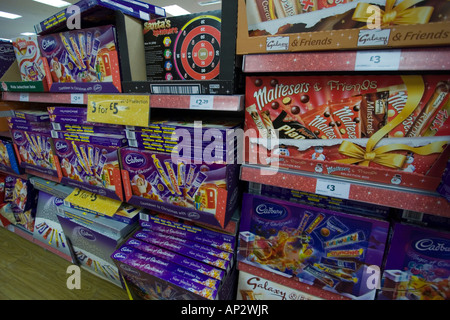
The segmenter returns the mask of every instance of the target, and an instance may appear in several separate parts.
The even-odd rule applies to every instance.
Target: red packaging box
[[[288,76],[284,77],[254,76],[246,78],[245,119],[246,141],[246,162],[296,169],[378,182],[435,190],[442,174],[449,151],[447,147],[450,137],[438,134],[445,126],[432,134],[425,134],[436,117],[442,120],[442,112],[446,111],[449,94],[450,77],[446,75],[388,75],[352,75],[348,76]],[[279,140],[269,139],[277,135]]]

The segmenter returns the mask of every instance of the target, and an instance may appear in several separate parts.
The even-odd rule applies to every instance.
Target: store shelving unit
[[[322,176],[308,172],[258,166],[256,165],[244,164],[241,168],[241,179],[247,181],[313,193],[320,193],[318,190],[324,182],[337,185],[342,190],[336,189],[336,194],[329,193],[324,195],[331,195],[339,198],[339,192],[344,195],[342,198],[395,208],[420,212],[450,218],[450,205],[446,199],[441,196],[436,192],[430,192],[393,186],[348,179],[332,176]]]
[[[450,70],[450,60],[448,59],[450,52],[450,47],[440,47],[438,48],[418,48],[367,50],[325,51],[313,52],[278,53],[270,54],[253,54],[244,56],[243,69],[244,73],[258,73],[262,72],[266,73],[285,72],[342,72],[365,71],[437,71]],[[421,64],[416,62],[421,60]]]
[[[176,95],[150,95],[150,108],[173,109],[191,109],[202,110],[225,111],[243,111],[244,95],[210,95],[204,96]],[[88,94],[80,93],[46,93],[8,92],[3,92],[3,101],[10,101],[62,104],[85,105],[88,103]],[[194,100],[198,99],[201,98],[202,100],[203,107],[196,104]],[[105,93],[104,95],[109,95]]]
[[[425,47],[421,48],[388,49],[372,50],[354,50],[257,54],[244,55],[243,70],[246,74],[261,73],[267,74],[280,72],[284,73],[319,72],[363,72],[374,71],[378,72],[409,71],[423,72],[446,71],[450,70],[450,47]],[[401,209],[417,211],[438,216],[450,217],[450,204],[438,193],[374,183],[306,172],[279,168],[275,169],[256,165],[244,164],[241,168],[241,176],[242,180],[313,193],[317,192],[318,182],[328,181],[342,184],[347,190],[343,198]]]

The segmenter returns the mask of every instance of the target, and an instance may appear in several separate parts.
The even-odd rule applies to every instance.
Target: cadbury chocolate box
[[[224,260],[216,257],[208,253],[205,253],[199,250],[194,249],[179,242],[169,240],[165,237],[161,237],[156,233],[139,231],[134,234],[133,237],[139,240],[141,240],[178,253],[192,258],[211,265],[220,268],[224,270],[228,270],[230,265],[229,261]]]
[[[203,228],[169,220],[163,218],[150,215],[147,215],[145,220],[141,218],[139,223],[142,228],[152,230],[156,232],[163,233],[179,238],[190,240],[216,248],[233,253],[235,248],[236,238],[233,236],[219,232]]]
[[[73,91],[90,93],[95,92],[121,92],[121,86],[120,71],[118,67],[118,54],[116,42],[115,28],[111,25],[95,27],[46,35],[38,37],[39,47],[43,56],[47,61],[49,69],[53,82],[52,87],[49,89],[54,92],[73,92]]]
[[[76,124],[72,125],[72,124],[63,123],[51,122],[51,129],[58,131],[73,132],[78,133],[93,134],[91,133],[100,134],[109,134],[124,135],[125,131],[122,129],[114,127],[91,125],[80,125]]]
[[[203,274],[218,280],[221,281],[225,276],[225,271],[219,268],[206,264],[202,262],[185,256],[149,243],[133,238],[128,239],[124,245],[138,249],[141,251],[160,257],[170,261],[176,264],[181,265],[190,269],[195,270]]]
[[[220,288],[220,281],[212,278],[196,271],[183,266],[172,263],[162,258],[144,252],[132,247],[123,245],[116,250],[112,257],[115,258],[114,254],[120,252],[120,253],[125,254],[121,257],[128,259],[137,259],[143,262],[148,262],[156,264],[162,267],[168,271],[181,276],[186,277],[192,280],[192,281],[211,288],[217,290]]]
[[[139,293],[144,293],[147,299],[179,299],[183,296],[187,299],[191,300],[204,299],[214,300],[217,296],[217,291],[209,287],[197,283],[187,278],[167,270],[157,264],[127,256],[121,252],[115,252],[112,257],[122,275],[125,279],[128,286],[130,282],[134,286],[139,287]],[[131,292],[136,292],[133,287]]]
[[[49,115],[63,115],[82,116],[87,116],[87,108],[83,107],[75,107],[57,106],[53,106],[51,107],[47,107],[47,111]]]
[[[234,164],[228,164],[209,162],[204,160],[192,162],[189,158],[174,158],[169,154],[131,148],[122,148],[120,152],[122,172],[126,201],[132,204],[164,213],[217,226],[224,227],[231,217],[237,204],[237,198],[238,166]]]
[[[47,122],[49,121],[49,117],[48,113],[44,111],[32,110],[12,110],[14,116],[13,117],[29,121],[30,122]]]
[[[91,144],[83,141],[78,141],[62,139],[54,139],[55,148],[55,152],[61,164],[62,178],[61,182],[70,186],[79,188],[115,199],[123,200],[122,184],[120,176],[118,153],[118,147],[114,146],[100,145]]]
[[[356,216],[265,197],[244,194],[240,232],[238,260],[270,271],[288,277],[294,277],[300,281],[312,285],[355,299],[374,299],[376,291],[376,286],[372,286],[371,281],[372,270],[381,267],[389,226],[388,222],[364,217]]]
[[[87,115],[77,116],[67,115],[58,115],[50,114],[49,116],[50,122],[55,123],[66,124],[75,125],[96,126],[100,124],[96,123],[95,123],[87,121]],[[107,127],[116,128],[122,130],[126,127],[122,125],[108,124],[102,123],[101,126],[103,127]]]
[[[377,298],[381,300],[450,300],[450,285],[449,281],[450,271],[450,233],[422,227],[406,224],[396,223],[393,227],[392,236],[390,240],[389,249],[386,259],[383,273],[382,286]]]
[[[176,237],[166,233],[157,232],[151,229],[144,229],[139,230],[142,232],[147,233],[151,235],[155,235],[156,237],[181,244],[188,247],[213,256],[224,260],[232,262],[233,254],[230,252],[225,251],[206,245],[193,241],[188,240],[183,238]]]
[[[115,134],[98,134],[92,133],[70,132],[58,131],[52,130],[51,134],[54,139],[64,139],[70,141],[78,141],[101,146],[121,147],[127,145],[127,139],[123,135]]]
[[[14,143],[14,147],[19,159],[20,165],[22,168],[34,170],[58,178],[61,176],[61,170],[58,158],[53,150],[53,142],[50,134],[39,132],[16,130],[14,128],[11,132]]]

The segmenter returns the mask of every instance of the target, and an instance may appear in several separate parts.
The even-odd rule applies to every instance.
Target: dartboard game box
[[[237,1],[227,1],[227,5],[220,10],[211,11],[180,16],[160,18],[147,21],[143,26],[147,81],[129,83],[124,85],[125,91],[140,92],[148,92],[155,94],[236,94],[238,82],[236,80],[238,64],[235,56]]]

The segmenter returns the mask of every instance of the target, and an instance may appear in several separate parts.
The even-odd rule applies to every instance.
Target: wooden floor
[[[113,284],[94,275],[81,268],[81,289],[75,289],[71,290],[67,288],[66,284],[68,277],[72,274],[66,273],[67,268],[71,263],[53,253],[46,250],[41,247],[0,226],[0,300],[129,300],[126,291]]]

